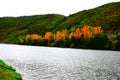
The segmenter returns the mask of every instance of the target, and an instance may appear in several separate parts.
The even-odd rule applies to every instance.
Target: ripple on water
[[[15,68],[22,76],[24,80],[120,80],[120,52],[114,51],[103,51],[95,50],[69,49],[57,48],[41,47],[23,46],[14,45],[10,45],[0,44],[0,59],[2,59],[7,63]]]
[[[16,60],[6,60],[7,64],[8,63],[17,69],[18,72],[22,73],[23,79],[26,80],[106,80],[104,79],[109,80],[119,80],[120,78],[120,71],[106,69],[94,68],[96,67],[81,66],[77,67],[73,66],[65,66],[56,64],[40,63],[21,62]]]

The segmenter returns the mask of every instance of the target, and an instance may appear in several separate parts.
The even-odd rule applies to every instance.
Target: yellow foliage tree
[[[20,40],[21,45],[24,41],[23,39],[20,39]]]
[[[95,27],[93,28],[94,32],[94,35],[101,34],[102,32],[102,31],[101,27]]]
[[[35,40],[39,40],[43,37],[36,34],[32,34],[31,37],[31,39]]]
[[[69,39],[73,38],[74,37],[74,33],[72,31],[69,35]]]
[[[31,35],[27,34],[29,35],[26,35],[25,39],[27,42],[30,38],[31,40]]]

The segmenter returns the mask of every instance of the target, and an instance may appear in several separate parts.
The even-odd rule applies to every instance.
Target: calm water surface
[[[118,51],[103,51],[91,50],[73,49],[54,48],[44,47],[40,47],[26,46],[14,45],[0,44],[0,59],[4,60],[7,63],[12,66],[22,75],[23,79],[24,80],[120,80],[120,52]]]

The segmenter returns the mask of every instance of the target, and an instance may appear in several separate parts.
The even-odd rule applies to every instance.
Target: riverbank
[[[0,61],[0,80],[22,80],[21,75],[17,73],[16,73],[15,69],[14,69],[10,66],[9,66],[6,64],[1,60]]]

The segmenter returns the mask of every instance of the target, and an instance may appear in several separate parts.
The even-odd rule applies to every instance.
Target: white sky
[[[120,1],[120,0],[0,0],[0,17],[9,16],[23,16],[32,15],[47,14],[51,14],[53,13],[58,14],[62,14],[66,16],[69,16],[67,15],[72,14],[80,11],[83,10],[92,8],[97,7],[110,2],[115,2]]]

